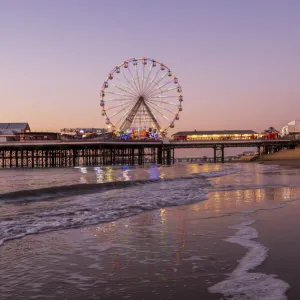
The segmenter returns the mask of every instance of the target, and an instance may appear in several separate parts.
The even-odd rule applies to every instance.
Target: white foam
[[[258,233],[253,227],[248,227],[255,222],[249,218],[243,217],[244,222],[236,226],[232,226],[237,230],[236,235],[227,239],[228,242],[235,243],[240,245],[248,249],[248,251],[244,257],[239,261],[239,264],[235,270],[230,274],[229,278],[210,287],[209,290],[212,293],[220,293],[233,300],[283,300],[287,299],[285,293],[289,288],[289,284],[277,278],[273,275],[269,275],[261,273],[248,273],[261,264],[267,257],[268,248],[267,248],[258,242],[252,240],[258,237]]]

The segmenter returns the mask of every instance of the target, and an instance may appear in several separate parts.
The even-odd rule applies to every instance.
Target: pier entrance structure
[[[125,61],[111,70],[104,82],[100,94],[100,105],[102,109],[102,114],[106,119],[107,126],[116,134],[126,132],[142,131],[142,130],[158,132],[160,136],[165,136],[169,128],[174,128],[176,120],[179,120],[179,114],[182,110],[182,105],[183,99],[182,90],[177,77],[173,75],[171,69],[164,64],[157,60],[143,57],[139,58],[133,58]]]

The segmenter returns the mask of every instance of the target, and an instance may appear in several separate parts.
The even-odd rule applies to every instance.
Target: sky
[[[204,130],[249,129],[261,131],[272,125],[278,129],[295,119],[300,119],[300,1],[254,0],[193,0],[178,1],[160,0],[105,0],[0,0],[0,122],[28,122],[32,130],[56,131],[66,127],[105,127],[105,120],[101,115],[99,92],[103,82],[112,68],[126,59],[145,56],[159,60],[169,66],[180,81],[184,96],[183,109],[180,120],[176,123],[173,132],[184,130]]]

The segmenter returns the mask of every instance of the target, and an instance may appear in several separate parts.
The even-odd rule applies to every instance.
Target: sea
[[[295,168],[255,163],[229,163],[225,164],[176,164],[172,166],[151,165],[142,167],[115,166],[109,167],[83,167],[59,169],[14,169],[0,170],[0,299],[181,299],[185,297],[189,299],[265,299],[276,300],[287,299],[293,284],[278,274],[272,274],[256,269],[267,261],[272,250],[262,238],[255,224],[262,221],[257,216],[261,212],[279,211],[289,204],[300,200],[300,170]]]

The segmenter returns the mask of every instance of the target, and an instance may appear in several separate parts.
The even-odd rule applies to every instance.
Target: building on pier
[[[80,127],[82,128],[64,128],[60,130],[61,132],[61,134],[69,135],[84,136],[82,135],[93,134],[102,134],[107,133],[107,129],[105,128],[86,128]]]
[[[199,131],[195,130],[193,131],[184,131],[178,132],[172,135],[172,136],[174,140],[185,141],[191,141],[212,140],[250,140],[257,139],[258,137],[258,133],[252,130],[234,130],[212,131]]]
[[[17,141],[21,141],[38,140],[58,140],[60,136],[58,133],[54,132],[23,132],[25,133],[20,133],[15,135],[15,140]]]
[[[80,127],[82,128],[64,128],[60,130],[61,134],[61,139],[65,140],[84,139],[95,139],[99,138],[106,139],[111,139],[111,135],[106,128],[86,128]]]
[[[283,137],[287,137],[293,139],[300,139],[300,120],[292,120],[294,121],[290,121],[287,125],[282,128],[281,132],[281,136]]]
[[[18,133],[25,132],[29,132],[31,131],[30,127],[28,123],[0,123],[0,132],[6,130]]]
[[[55,140],[59,139],[59,134],[55,132],[32,132],[28,123],[0,123],[0,142],[20,141],[41,140]]]
[[[16,140],[16,136],[23,133],[27,133],[31,131],[30,127],[28,123],[0,123],[0,142],[3,142],[12,141]]]

